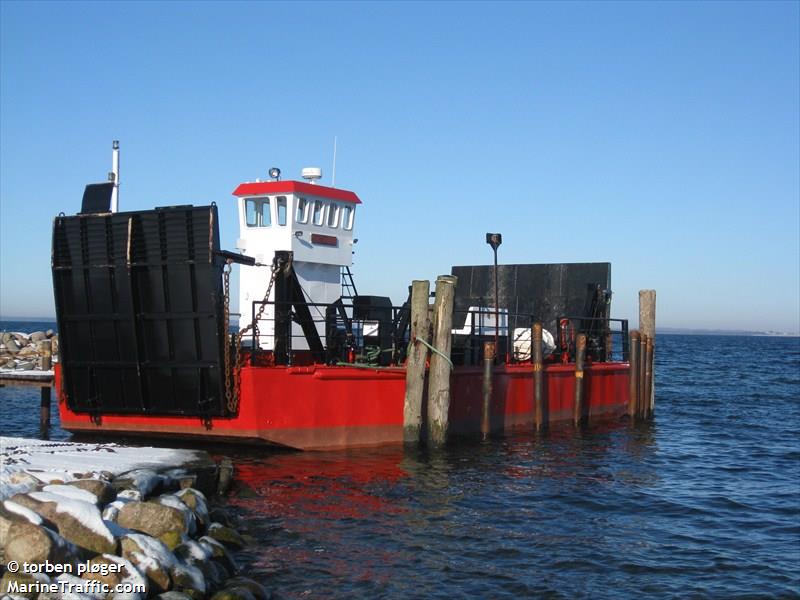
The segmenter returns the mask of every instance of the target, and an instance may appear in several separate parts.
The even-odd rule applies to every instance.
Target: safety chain
[[[232,261],[228,261],[223,274],[224,286],[224,310],[225,336],[226,341],[224,353],[226,384],[225,396],[228,410],[230,414],[236,414],[238,410],[239,391],[241,379],[240,375],[243,362],[240,350],[242,336],[254,327],[254,324],[260,320],[267,305],[272,288],[279,272],[283,265],[274,260],[271,270],[270,280],[265,294],[254,320],[248,325],[232,336],[235,354],[235,371],[232,378],[231,374],[230,343],[228,343],[229,316],[229,304],[230,300],[229,287],[229,281]]]

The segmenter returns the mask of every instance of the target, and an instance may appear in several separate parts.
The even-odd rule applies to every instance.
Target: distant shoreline
[[[706,335],[729,336],[760,337],[780,337],[793,338],[800,337],[800,333],[793,333],[773,331],[758,331],[736,330],[716,330],[673,328],[656,328],[656,335]]]

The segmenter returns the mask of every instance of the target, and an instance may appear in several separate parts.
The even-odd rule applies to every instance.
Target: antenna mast
[[[334,136],[333,158],[332,173],[332,182],[331,187],[335,187],[336,162],[337,137],[338,136]]]

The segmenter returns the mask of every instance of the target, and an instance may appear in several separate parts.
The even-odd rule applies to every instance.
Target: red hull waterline
[[[194,417],[105,414],[95,421],[90,414],[72,412],[60,392],[60,371],[56,369],[61,427],[73,433],[80,433],[192,438],[198,440],[277,445],[302,450],[329,450],[403,443],[403,413],[405,386],[405,368],[366,369],[343,366],[314,365],[291,367],[244,367],[241,371],[239,414],[231,418],[215,418],[209,421]],[[531,364],[507,364],[495,367],[490,415],[492,432],[534,427],[533,371]],[[619,418],[627,412],[629,392],[629,364],[620,362],[594,363],[586,367],[584,375],[584,415],[592,421]],[[482,369],[478,367],[456,367],[451,376],[450,432],[455,435],[467,435],[480,432],[482,409]],[[572,421],[575,383],[574,365],[549,364],[544,367],[545,417],[551,425]]]

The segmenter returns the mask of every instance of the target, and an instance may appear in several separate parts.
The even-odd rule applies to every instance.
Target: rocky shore
[[[253,541],[237,532],[234,518],[214,501],[221,469],[168,468],[164,470],[140,468],[116,474],[101,470],[78,472],[67,470],[39,471],[33,479],[28,470],[11,471],[4,465],[6,499],[0,502],[0,597],[5,598],[30,598],[44,600],[59,598],[90,599],[110,598],[179,600],[184,599],[239,600],[264,599],[271,596],[261,584],[240,575],[235,553]],[[13,452],[2,455],[6,461],[15,459]],[[228,472],[223,469],[223,484]]]
[[[44,356],[57,356],[58,350],[58,335],[52,329],[45,331],[37,331],[32,333],[10,332],[0,332],[0,370],[23,371],[42,370]]]

